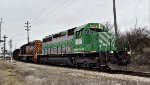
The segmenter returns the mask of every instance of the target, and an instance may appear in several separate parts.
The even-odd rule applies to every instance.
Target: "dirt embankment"
[[[132,54],[131,61],[132,61],[131,65],[130,70],[134,71],[145,72],[150,72],[150,48],[146,48],[141,51],[136,51],[132,52]]]

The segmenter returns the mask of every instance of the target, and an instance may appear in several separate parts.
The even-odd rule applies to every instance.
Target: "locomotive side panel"
[[[66,31],[62,32],[52,35],[49,36],[43,39],[43,45],[42,43],[43,47],[42,51],[44,55],[57,54],[66,54],[74,52],[73,51],[72,41],[75,28],[71,28],[73,29],[70,29]]]

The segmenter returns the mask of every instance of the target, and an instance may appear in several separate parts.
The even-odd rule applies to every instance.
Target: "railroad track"
[[[110,74],[119,74],[128,75],[141,77],[145,77],[150,78],[150,71],[149,73],[139,72],[128,71],[114,70],[101,70],[97,68],[93,68],[81,67],[77,67],[63,66],[56,66],[58,67],[62,67],[74,69],[85,70],[97,72],[102,72]],[[54,66],[56,65],[51,65]]]
[[[145,77],[150,78],[150,71],[149,73],[139,72],[128,71],[114,70],[101,70],[97,68],[93,68],[83,67],[69,66],[64,65],[60,65],[46,64],[37,64],[40,65],[44,65],[58,67],[62,68],[66,67],[64,68],[69,68],[70,69],[71,68],[72,69],[85,70],[96,72],[101,72],[111,74],[119,74],[128,75],[141,77]],[[26,62],[24,63],[28,63],[30,62]],[[34,64],[36,63],[31,63]]]
[[[101,72],[112,74],[119,74],[128,75],[141,77],[145,77],[150,78],[150,71],[149,73],[139,72],[128,71],[114,70],[102,70],[95,68],[83,68],[73,67],[73,69],[80,69],[92,71]],[[72,68],[72,67],[71,66],[71,68]]]
[[[150,78],[150,73],[139,72],[127,71],[120,71],[116,70],[118,71],[110,71],[110,73],[116,74],[120,74],[129,75],[142,77],[146,77]],[[109,72],[108,71],[108,73],[109,73]]]

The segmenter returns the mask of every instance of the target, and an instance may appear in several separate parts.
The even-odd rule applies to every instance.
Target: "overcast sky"
[[[27,34],[25,30],[25,23],[28,19],[31,24],[30,38],[30,41],[37,39],[41,39],[48,35],[62,31],[67,29],[85,24],[91,22],[95,22],[102,23],[109,22],[113,23],[113,18],[112,1],[114,0],[0,0],[0,15],[3,19],[2,30],[2,37],[5,33],[8,37],[7,42],[11,37],[13,40],[13,47],[16,48],[27,42]],[[131,27],[136,23],[136,17],[138,22],[138,26],[149,26],[149,0],[116,0],[117,16],[117,20],[119,28],[123,31],[127,30]]]

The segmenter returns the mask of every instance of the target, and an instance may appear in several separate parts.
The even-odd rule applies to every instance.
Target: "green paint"
[[[115,44],[115,40],[116,40],[114,35],[112,33],[108,32],[107,28],[105,28],[105,26],[101,24],[97,23],[89,23],[84,25],[83,25],[76,28],[74,32],[73,38],[69,40],[66,40],[62,41],[52,44],[45,44],[43,47],[43,49],[58,48],[65,47],[69,47],[67,46],[71,47],[72,54],[74,52],[81,52],[98,51],[117,51],[117,48]],[[63,35],[66,32],[62,32]]]

